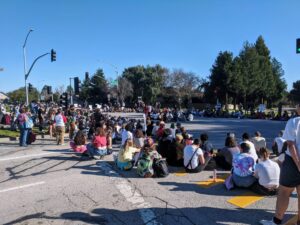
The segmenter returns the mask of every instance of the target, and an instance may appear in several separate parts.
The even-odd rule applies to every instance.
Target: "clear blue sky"
[[[126,67],[138,65],[149,65],[160,64],[171,69],[179,68],[196,73],[201,77],[208,77],[210,69],[219,51],[230,50],[237,56],[245,41],[254,42],[259,35],[263,36],[272,56],[277,58],[282,63],[286,78],[290,90],[293,82],[300,79],[300,54],[296,55],[296,38],[300,36],[300,0],[294,0],[191,0],[42,0],[0,0],[0,67],[5,68],[0,74],[0,90],[5,92],[24,86],[24,80],[22,46],[26,35],[30,28],[35,29],[28,38],[27,47],[28,68],[36,56],[48,52],[52,48],[57,51],[57,61],[51,64],[50,57],[43,58],[37,64],[30,75],[29,82],[40,88],[45,84],[55,87],[62,85],[68,86],[69,77],[79,76],[83,80],[85,71],[93,73],[99,68],[103,68],[107,78],[116,76],[112,64],[118,67],[119,75]]]

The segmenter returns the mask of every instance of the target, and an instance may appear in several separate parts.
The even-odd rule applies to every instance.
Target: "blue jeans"
[[[25,128],[20,128],[20,132],[19,145],[22,146],[27,146],[27,142],[28,132],[29,129]]]
[[[102,156],[107,155],[107,149],[99,150],[101,149],[94,148],[94,147],[91,143],[87,145],[87,151],[88,153],[91,157],[96,156]]]
[[[257,180],[254,176],[250,175],[245,177],[241,177],[233,173],[232,176],[234,184],[238,187],[248,188],[249,187],[253,185]]]

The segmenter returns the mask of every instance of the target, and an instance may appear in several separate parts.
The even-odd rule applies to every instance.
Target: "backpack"
[[[31,131],[28,133],[28,137],[27,144],[30,144],[36,141],[36,134]]]
[[[166,160],[162,159],[154,159],[153,166],[154,173],[155,177],[166,177],[170,174],[169,173],[167,165]]]

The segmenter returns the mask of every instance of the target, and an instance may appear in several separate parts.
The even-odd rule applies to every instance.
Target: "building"
[[[4,102],[2,101],[9,99],[9,97],[3,93],[1,91],[0,93],[0,102]]]

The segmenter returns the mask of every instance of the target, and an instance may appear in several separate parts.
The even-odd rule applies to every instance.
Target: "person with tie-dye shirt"
[[[240,154],[236,154],[233,159],[233,168],[232,177],[234,184],[238,187],[242,187],[246,188],[251,186],[256,180],[256,179],[253,175],[255,164],[255,162],[253,158],[249,153],[250,149],[250,146],[246,143],[242,143],[240,147],[241,147],[241,152]]]

